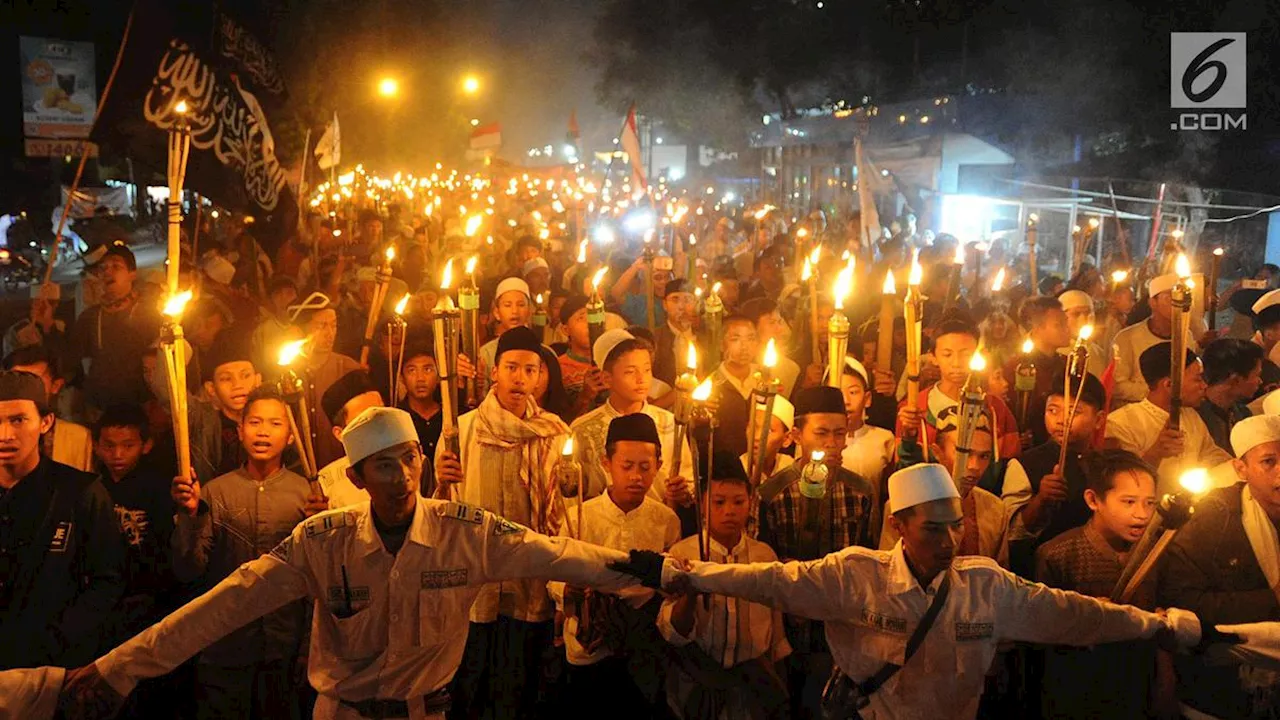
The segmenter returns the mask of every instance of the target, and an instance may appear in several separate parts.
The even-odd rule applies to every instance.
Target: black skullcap
[[[540,354],[542,344],[534,331],[522,325],[504,332],[499,339],[495,356],[495,362],[501,359],[502,355],[509,351],[522,350]]]
[[[253,356],[248,343],[244,338],[234,337],[230,332],[223,332],[207,353],[203,356],[201,364],[201,381],[210,382],[214,379],[217,368],[223,365],[235,362],[246,362],[253,363]]]
[[[27,372],[19,371],[0,371],[0,401],[13,400],[29,400],[36,404],[37,408],[43,409],[47,407],[48,399],[43,381],[35,375]]]
[[[1071,378],[1070,392],[1072,401],[1078,393],[1082,403],[1091,406],[1100,411],[1106,407],[1106,392],[1100,380],[1091,374],[1086,372],[1083,382],[1083,390],[1080,385],[1081,379],[1075,376]],[[1064,389],[1065,373],[1059,372],[1053,378],[1049,387],[1049,395],[1060,395]],[[1170,364],[1167,360],[1170,353],[1166,353],[1165,374],[1167,375]]]
[[[321,407],[332,424],[337,424],[335,419],[342,410],[346,403],[355,397],[370,392],[378,392],[368,372],[362,369],[357,369],[349,372],[340,378],[325,391],[321,399]]]
[[[635,413],[616,417],[610,423],[607,431],[606,446],[621,441],[627,441],[648,442],[660,447],[660,440],[655,422],[649,415],[642,413]]]
[[[1166,341],[1155,344],[1140,354],[1139,359],[1139,368],[1148,386],[1154,386],[1159,380],[1170,377],[1173,354],[1171,342]],[[1199,359],[1198,355],[1189,348],[1185,348],[1184,368]]]
[[[129,270],[136,271],[137,265],[135,256],[131,249],[121,241],[117,241],[101,246],[86,254],[86,258],[92,262],[92,267],[98,267],[108,256],[117,256],[123,259]]]
[[[681,278],[677,278],[667,282],[664,291],[664,297],[673,293],[686,292],[692,292],[685,289],[685,279]]]
[[[559,313],[559,319],[562,324],[567,324],[572,316],[578,311],[586,307],[589,299],[584,295],[576,294],[568,297],[561,309]]]
[[[818,413],[845,414],[845,409],[843,393],[839,389],[829,386],[821,386],[803,389],[796,395],[795,404],[795,414],[797,418],[805,415]]]
[[[712,480],[739,480],[744,483],[749,483],[749,478],[738,456],[729,451],[722,449],[717,449],[712,459]]]

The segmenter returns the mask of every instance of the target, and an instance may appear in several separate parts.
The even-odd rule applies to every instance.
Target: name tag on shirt
[[[860,621],[862,624],[882,631],[896,633],[906,633],[907,623],[905,619],[891,617],[870,611],[864,608],[860,612]]]
[[[54,553],[61,553],[66,552],[73,527],[72,521],[59,522],[55,529],[49,548],[49,552]]]
[[[468,569],[464,568],[455,570],[427,571],[421,573],[421,589],[432,590],[466,586],[468,579]]]
[[[958,622],[955,625],[955,637],[956,641],[963,641],[986,640],[993,638],[993,623],[980,623]]]

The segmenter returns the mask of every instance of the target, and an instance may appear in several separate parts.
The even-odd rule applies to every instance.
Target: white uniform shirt
[[[1088,645],[1151,637],[1163,624],[1153,613],[1031,583],[1001,568],[988,558],[964,557],[953,561],[950,595],[914,657],[869,699],[870,705],[861,711],[862,720],[975,718],[985,677],[1000,642],[1017,641],[1053,644]],[[865,681],[889,662],[902,664],[907,640],[925,612],[944,575],[940,575],[923,589],[907,566],[900,542],[892,551],[874,551],[852,546],[817,561],[728,565],[695,562],[689,577],[697,591],[727,594],[772,606],[786,613],[826,622],[826,634],[836,665],[855,682]],[[664,580],[673,568],[664,568]]]
[[[1115,361],[1113,404],[1117,407],[1144,399],[1148,391],[1148,386],[1139,366],[1139,358],[1144,351],[1159,343],[1168,342],[1168,338],[1162,338],[1151,331],[1147,319],[1116,332],[1113,342],[1114,363]],[[1196,351],[1195,342],[1188,338],[1188,347]]]
[[[760,604],[721,595],[710,595],[710,609],[699,599],[694,600],[694,626],[690,636],[681,635],[670,622],[676,598],[666,598],[657,620],[659,630],[666,641],[678,647],[694,642],[713,659],[718,660],[725,669],[767,654],[770,661],[778,661],[792,653],[782,623],[782,613]],[[745,533],[733,549],[727,549],[713,539],[708,539],[710,561],[720,563],[770,563],[778,560],[774,551],[766,544],[747,537]],[[670,555],[682,560],[700,560],[698,536],[693,535],[671,546]]]
[[[314,600],[308,671],[309,683],[320,693],[313,718],[358,718],[337,700],[394,699],[412,701],[442,688],[452,679],[461,659],[468,632],[468,611],[484,584],[503,579],[542,577],[615,591],[637,585],[635,579],[605,569],[605,562],[626,560],[626,554],[562,538],[548,538],[472,506],[419,498],[404,544],[396,556],[388,553],[376,531],[368,504],[324,513],[304,521],[271,553],[245,564],[212,589],[96,661],[99,672],[118,693],[128,694],[139,680],[166,674],[204,647],[238,627],[289,602],[308,596]],[[412,720],[424,718],[421,703],[410,702]],[[346,613],[348,598],[353,614]]]
[[[583,506],[584,533],[577,535],[577,510],[569,510],[566,521],[567,529],[562,529],[562,534],[604,547],[625,552],[636,549],[664,552],[680,539],[680,521],[674,512],[659,501],[646,497],[639,507],[628,513],[619,508],[607,493],[588,500]],[[577,617],[565,617],[563,635],[568,663],[579,666],[590,665],[610,656],[609,649],[602,647],[589,654],[577,640],[578,621]],[[618,593],[634,608],[640,608],[654,596],[654,590],[637,586]],[[548,589],[559,609],[563,609],[564,582],[549,582]]]
[[[609,479],[603,464],[608,428],[613,419],[623,415],[609,401],[577,418],[570,426],[574,439],[574,455],[584,470],[587,498],[593,498],[605,492]],[[674,467],[675,447],[675,417],[670,411],[645,402],[640,412],[652,418],[658,431],[661,444],[661,464],[649,495],[660,501],[664,499],[663,491]],[[694,468],[689,446],[686,441],[681,448],[681,474],[687,478],[693,478]]]
[[[1185,437],[1181,456],[1163,459],[1158,467],[1157,496],[1177,490],[1177,481],[1182,471],[1194,467],[1212,468],[1232,459],[1231,455],[1215,444],[1204,422],[1195,409],[1183,407],[1181,411],[1179,426]],[[1170,413],[1147,400],[1142,401],[1116,410],[1109,415],[1106,428],[1106,438],[1117,442],[1121,448],[1142,456],[1155,444],[1160,432],[1168,422]]]

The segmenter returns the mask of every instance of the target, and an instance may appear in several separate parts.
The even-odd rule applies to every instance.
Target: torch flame
[[[963,265],[965,261],[965,247],[963,243],[956,244],[957,245],[953,260],[953,263],[957,265]]]
[[[478,214],[472,216],[467,219],[465,227],[465,235],[468,237],[474,237],[484,219],[483,215]]]
[[[807,237],[809,233],[807,229],[803,227],[801,227],[796,230],[796,237],[801,238]]]
[[[1086,324],[1080,328],[1078,335],[1080,341],[1086,341],[1091,338],[1094,329],[1092,324]]]
[[[592,286],[593,292],[598,292],[600,284],[607,272],[607,267],[601,267],[594,275],[592,279]]]
[[[722,286],[722,283],[718,281],[713,285],[711,290],[713,295],[718,296]]]
[[[1006,270],[1002,266],[997,273],[992,284],[992,292],[995,293],[1002,291],[1006,275]]]
[[[452,284],[453,272],[453,259],[451,258],[446,262],[440,287],[441,290],[449,290]]]
[[[174,107],[174,111],[179,114],[184,114],[188,112],[189,108],[188,103],[184,100],[180,100]]]
[[[1210,489],[1210,484],[1208,472],[1205,468],[1192,468],[1184,472],[1179,479],[1179,484],[1190,493],[1197,496],[1202,495]]]
[[[535,304],[540,307],[543,303],[543,293],[537,293],[535,300]]]
[[[1118,284],[1127,280],[1129,274],[1127,270],[1116,270],[1111,273],[1111,278],[1114,284]]]
[[[712,383],[709,377],[697,386],[691,394],[691,398],[697,402],[705,402],[709,400],[712,390]]]
[[[1184,253],[1179,253],[1175,262],[1175,271],[1178,277],[1183,279],[1191,277],[1191,270],[1189,261]]]
[[[1091,229],[1097,229],[1100,225],[1100,220],[1095,217],[1089,219],[1088,224]]]
[[[169,298],[164,305],[163,313],[167,316],[176,318],[181,316],[186,305],[192,298],[193,294],[190,289]]]
[[[763,365],[768,368],[775,368],[778,363],[778,355],[775,343],[775,339],[771,338],[768,342],[763,357]]]
[[[1218,247],[1213,250],[1212,254],[1215,256],[1220,257],[1224,255],[1224,250],[1222,247]]]
[[[567,439],[563,447],[562,452],[562,456],[566,457],[570,457],[573,453],[574,444],[572,434]]]
[[[812,264],[816,266],[819,262],[821,258],[821,245],[814,247],[809,256],[809,259]]]
[[[580,264],[585,264],[587,250],[588,240],[584,239],[579,245],[576,262]]]
[[[882,291],[884,295],[896,295],[896,289],[894,277],[892,271],[887,271]]]
[[[1025,354],[1030,354],[1034,348],[1034,344],[1032,340],[1028,336],[1023,342],[1021,347],[1021,351]]]
[[[278,354],[278,365],[288,367],[300,355],[307,340],[305,339],[284,344],[281,348]]]
[[[391,245],[386,249],[385,254],[385,258],[387,263],[391,262],[396,258],[396,253],[395,246]]]
[[[917,287],[921,285],[923,274],[923,269],[919,261],[919,251],[917,247],[913,252],[911,264],[909,272],[908,281],[909,286]]]
[[[688,346],[686,361],[686,367],[691,371],[697,371],[697,352],[696,345],[691,342]]]
[[[478,259],[478,256],[474,255],[468,259],[465,268],[466,272],[469,276],[474,274]]]
[[[975,352],[971,358],[969,365],[969,370],[972,372],[984,372],[987,367],[987,362],[984,356],[979,352]]]
[[[825,458],[825,451],[820,450],[816,450],[811,453],[810,458],[810,463],[820,463],[824,462]]]
[[[833,290],[835,307],[836,310],[843,310],[844,306],[844,300],[851,291],[853,282],[851,270],[847,267],[838,274]]]
[[[407,304],[411,297],[412,294],[406,293],[396,305],[394,309],[397,315],[403,315],[407,306]]]
[[[802,282],[808,282],[812,276],[812,269],[810,259],[805,257],[802,268],[801,277]]]

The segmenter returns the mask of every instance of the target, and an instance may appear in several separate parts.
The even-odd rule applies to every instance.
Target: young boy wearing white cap
[[[605,569],[605,562],[625,560],[625,554],[563,538],[549,538],[468,504],[421,499],[418,488],[424,463],[412,418],[399,408],[371,408],[352,421],[343,433],[351,481],[370,493],[370,504],[326,512],[303,522],[270,553],[243,565],[213,589],[93,663],[69,674],[62,699],[70,712],[119,703],[141,679],[166,674],[207,645],[265,613],[293,601],[308,598],[315,604],[308,676],[318,694],[314,717],[442,719],[450,704],[446,687],[457,669],[468,636],[467,613],[485,583],[535,576],[613,591],[636,585],[635,580]]]
[[[851,547],[813,562],[731,564],[680,562],[635,552],[626,564],[615,565],[671,592],[710,592],[759,602],[799,616],[825,621],[825,634],[843,678],[836,684],[844,687],[828,694],[828,708],[846,713],[856,710],[868,718],[926,717],[973,718],[977,712],[985,676],[1000,643],[1014,641],[1084,646],[1158,636],[1162,643],[1190,645],[1199,641],[1199,626],[1192,614],[1172,609],[1163,616],[1024,581],[984,557],[955,557],[964,522],[958,490],[943,466],[924,463],[895,472],[889,479],[890,520],[903,539],[890,552]],[[919,636],[917,654],[904,651],[911,636]]]
[[[841,455],[843,467],[865,479],[877,489],[877,497],[885,497],[882,488],[888,473],[892,469],[896,440],[892,432],[866,423],[867,410],[872,398],[872,391],[867,370],[855,357],[846,356],[841,381],[841,390],[844,396],[846,417],[846,444]],[[872,528],[873,533],[878,534],[880,528]]]
[[[1236,457],[1231,463],[1239,482],[1210,491],[1196,502],[1195,512],[1170,543],[1158,579],[1156,603],[1163,606],[1176,605],[1195,612],[1206,626],[1276,620],[1280,615],[1276,588],[1280,586],[1280,544],[1275,526],[1280,522],[1280,417],[1263,415],[1246,418],[1235,425],[1230,436]],[[1179,682],[1178,695],[1183,705],[1212,717],[1256,717],[1258,708],[1274,708],[1274,676],[1253,675],[1239,668],[1215,666],[1196,658],[1179,658],[1177,665]]]
[[[492,388],[477,409],[459,417],[459,458],[443,442],[438,446],[434,465],[437,499],[456,498],[476,507],[502,513],[506,518],[546,534],[554,534],[560,529],[562,500],[553,469],[569,436],[569,427],[557,416],[540,408],[533,398],[543,365],[540,340],[530,328],[517,325],[498,338]],[[459,704],[470,712],[496,711],[498,717],[523,717],[532,712],[529,705],[536,693],[540,649],[552,642],[554,609],[543,581],[529,579],[490,583],[479,594],[471,610],[471,624],[463,670],[453,688]],[[518,652],[498,652],[502,647],[523,649]]]
[[[1142,373],[1139,360],[1143,352],[1152,346],[1170,339],[1172,332],[1172,290],[1177,281],[1177,275],[1171,273],[1154,277],[1148,282],[1149,300],[1151,315],[1147,319],[1124,328],[1116,334],[1114,340],[1114,374],[1113,409],[1142,400],[1148,394],[1148,384]],[[1188,338],[1188,347],[1196,349],[1194,338]]]
[[[622,415],[641,413],[653,419],[661,441],[660,467],[651,491],[653,497],[674,507],[692,500],[689,478],[695,470],[688,444],[675,448],[675,419],[672,412],[649,403],[648,398],[653,379],[652,366],[653,346],[625,330],[606,330],[595,343],[593,361],[599,369],[609,396],[604,403],[574,420],[570,428],[574,438],[574,453],[585,474],[587,500],[599,495],[607,489],[609,478],[605,470],[606,438],[611,422]],[[673,479],[671,473],[677,451],[681,454],[682,476]]]

